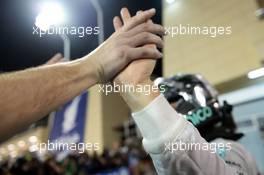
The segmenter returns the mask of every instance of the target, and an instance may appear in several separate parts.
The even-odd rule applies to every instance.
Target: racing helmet
[[[213,140],[217,138],[224,138],[234,140],[241,138],[243,134],[235,134],[236,125],[233,119],[232,112],[232,106],[225,101],[221,104],[219,103],[218,98],[218,93],[214,87],[199,74],[178,74],[168,78],[157,78],[154,83],[159,86],[160,91],[164,94],[165,98],[170,102],[178,113],[180,113],[197,128],[202,136],[208,141]]]

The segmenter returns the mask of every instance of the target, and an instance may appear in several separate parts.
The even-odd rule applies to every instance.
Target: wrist
[[[98,66],[96,63],[94,55],[89,54],[89,55],[86,56],[81,59],[80,65],[80,69],[87,73],[87,78],[89,78],[89,81],[93,82],[93,85],[98,84],[100,81],[100,77]]]
[[[133,86],[135,86],[139,88],[139,89],[143,89],[143,91],[130,91],[120,92],[120,94],[122,97],[126,102],[130,108],[132,112],[136,112],[139,111],[145,107],[151,102],[158,96],[160,95],[160,93],[158,87],[155,87],[152,81],[149,78],[147,79],[136,82],[139,84],[133,84]],[[145,89],[148,89],[148,92],[145,92]],[[137,89],[136,87],[135,89]],[[148,88],[145,88],[146,87]]]
[[[118,76],[117,75],[113,81],[114,82],[119,85],[131,85],[135,86],[140,85],[146,85],[153,84],[149,77],[149,75],[145,75],[140,73],[141,74],[137,73],[135,74],[133,73],[121,72]]]

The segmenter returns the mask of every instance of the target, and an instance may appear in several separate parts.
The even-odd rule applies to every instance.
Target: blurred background
[[[67,15],[66,22],[67,26],[88,26],[93,27],[98,26],[98,18],[102,16],[103,26],[99,31],[104,34],[104,39],[108,38],[114,31],[112,20],[114,16],[119,15],[120,9],[125,6],[134,14],[139,10],[143,10],[156,7],[157,13],[153,20],[166,27],[182,25],[199,26],[231,26],[232,34],[215,37],[196,35],[182,35],[175,37],[165,36],[165,46],[163,50],[164,58],[158,62],[152,77],[167,77],[180,73],[199,73],[215,86],[219,93],[219,101],[227,101],[234,106],[233,115],[239,131],[246,135],[239,142],[243,144],[252,154],[257,161],[259,169],[264,173],[264,69],[264,23],[263,16],[264,2],[260,0],[227,0],[221,1],[213,0],[209,1],[203,0],[143,0],[139,1],[127,0],[99,0],[95,2],[91,0],[58,0]],[[57,111],[30,126],[15,136],[0,143],[0,160],[1,170],[0,174],[8,169],[12,169],[13,174],[31,173],[58,174],[84,174],[109,173],[113,172],[139,174],[155,174],[150,159],[142,150],[139,133],[131,119],[129,109],[118,94],[105,95],[99,92],[97,85],[78,98],[78,105],[76,115],[76,122],[77,126],[67,133],[61,131],[67,110],[75,103],[70,102]],[[42,65],[58,52],[63,53],[64,45],[60,35],[47,35],[40,37],[33,34],[33,27],[41,5],[45,0],[1,0],[0,5],[0,56],[0,72],[10,72]],[[40,153],[35,146],[40,143],[58,139],[73,138],[75,134],[79,135],[75,142],[99,143],[99,149],[95,154],[93,150],[88,153],[79,154],[75,152],[59,153],[62,158],[58,161],[55,157],[58,153]],[[74,60],[87,54],[97,47],[100,42],[98,39],[99,35],[88,35],[81,37],[70,35],[70,59]]]

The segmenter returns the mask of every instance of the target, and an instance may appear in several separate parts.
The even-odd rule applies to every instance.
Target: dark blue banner
[[[56,144],[63,143],[69,144],[76,143],[80,143],[84,141],[84,133],[85,123],[86,113],[88,92],[86,92],[71,101],[66,104],[56,112],[53,118],[50,135],[49,138],[49,142],[54,143],[58,143]],[[55,152],[60,150],[54,150]]]

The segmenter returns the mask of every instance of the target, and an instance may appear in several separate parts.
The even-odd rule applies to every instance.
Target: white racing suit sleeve
[[[224,160],[216,154],[211,152],[209,143],[204,140],[200,135],[197,129],[182,116],[172,108],[163,95],[160,95],[141,111],[132,114],[133,117],[143,137],[143,145],[145,149],[150,155],[153,161],[155,167],[159,175],[228,175],[237,174],[236,169],[226,164]]]

